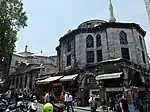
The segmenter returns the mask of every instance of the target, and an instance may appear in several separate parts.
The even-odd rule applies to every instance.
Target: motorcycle
[[[29,107],[29,110],[26,112],[37,112],[37,108],[35,107],[35,103],[32,102]]]
[[[0,103],[0,112],[1,112],[5,111],[8,105],[8,104],[7,100],[3,99],[2,99]]]

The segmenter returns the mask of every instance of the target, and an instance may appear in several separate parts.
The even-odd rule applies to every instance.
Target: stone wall
[[[94,50],[95,58],[94,64],[95,63],[97,63],[96,58],[97,60],[96,50],[101,49],[102,49],[102,54],[104,62],[106,60],[118,58],[122,58],[121,48],[128,48],[129,50],[130,57],[130,61],[132,61],[138,64],[140,64],[148,68],[148,57],[145,43],[144,38],[136,29],[114,28],[106,28],[108,29],[92,33],[80,33],[76,35],[75,36],[71,41],[72,49],[70,53],[71,53],[72,63],[70,69],[76,63],[79,68],[82,68],[86,66],[87,65],[86,58],[86,39],[88,35],[92,35],[94,40],[94,48],[91,49]],[[71,39],[70,38],[71,37],[66,38],[60,42],[61,48],[61,56],[60,69],[61,67],[63,71],[64,70],[66,69],[66,62],[68,53],[67,52],[67,41]],[[121,45],[120,42],[120,38],[119,33],[122,31],[124,31],[127,35],[128,44]],[[101,35],[101,40],[102,46],[99,48],[96,47],[96,35],[99,34]],[[144,52],[145,56],[146,63],[143,62],[142,51]],[[143,45],[143,50],[141,47],[139,36],[141,36]],[[75,47],[74,44],[74,40],[75,42]],[[74,54],[75,52],[75,56]]]

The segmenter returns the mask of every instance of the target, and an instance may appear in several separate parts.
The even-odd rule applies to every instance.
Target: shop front
[[[119,72],[117,73],[104,74],[96,76],[96,79],[99,86],[100,84],[99,90],[100,90],[99,94],[100,92],[99,98],[100,96],[100,101],[104,101],[106,105],[110,97],[111,98],[116,98],[117,95],[122,94],[124,90],[123,87],[123,82],[122,75],[123,77],[123,72]]]
[[[73,74],[75,75],[68,75],[61,78],[60,81],[62,84],[63,92],[70,92],[74,98],[76,97],[76,93],[78,89],[78,84],[77,80],[78,74]]]
[[[50,77],[43,80],[37,81],[38,86],[40,89],[40,95],[43,96],[44,96],[45,92],[52,92],[50,91],[54,92],[55,95],[56,97],[58,101],[62,92],[70,92],[75,99],[76,94],[75,96],[75,94],[78,89],[78,84],[76,78],[77,80],[78,74],[74,74],[76,75],[59,76]]]
[[[58,80],[64,76],[55,76],[53,77],[49,77],[43,80],[41,80],[37,81],[37,84],[39,88],[40,92],[41,99],[45,94],[45,92],[54,92],[54,93],[57,98],[59,94],[60,96],[62,89],[62,83],[58,82],[60,81]]]

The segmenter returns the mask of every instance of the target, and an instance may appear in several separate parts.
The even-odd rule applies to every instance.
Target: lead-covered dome
[[[103,23],[108,23],[106,21],[102,20],[94,19],[96,20],[92,20],[86,21],[82,23],[78,26],[78,29],[86,28],[90,28],[98,26],[102,24]]]

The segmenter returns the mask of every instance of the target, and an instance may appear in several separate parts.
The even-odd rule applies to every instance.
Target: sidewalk
[[[74,108],[79,110],[90,111],[90,107],[74,107]],[[96,111],[97,112],[101,112],[100,108],[98,107]],[[104,110],[104,112],[109,112],[106,110]]]

